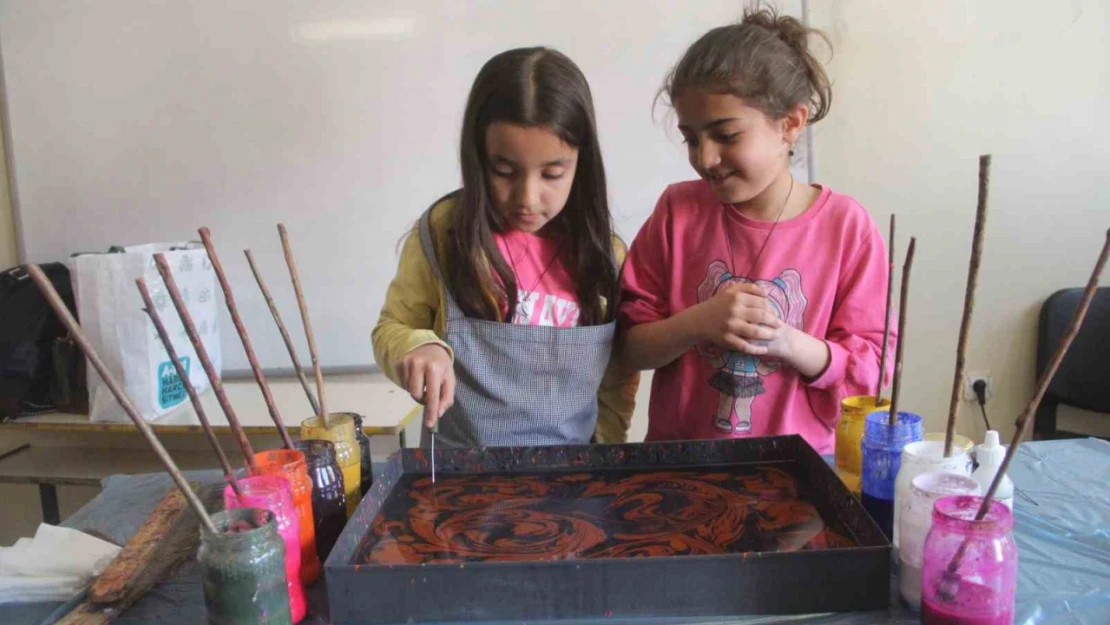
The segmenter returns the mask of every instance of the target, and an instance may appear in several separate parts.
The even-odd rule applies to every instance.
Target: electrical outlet
[[[964,394],[964,399],[973,402],[978,400],[972,386],[977,380],[982,380],[986,382],[986,391],[985,395],[988,402],[993,395],[993,382],[992,377],[989,372],[973,372],[965,375]]]

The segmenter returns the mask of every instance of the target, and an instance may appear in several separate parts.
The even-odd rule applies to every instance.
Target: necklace
[[[778,212],[771,228],[752,262],[746,277],[753,281],[757,280],[754,274],[758,263],[770,239],[774,233],[791,196],[794,185],[794,178],[790,173],[790,185],[787,195]],[[734,277],[741,277],[736,273],[735,264],[735,258],[730,234],[725,217],[726,208],[721,212],[722,225],[726,238],[726,242],[728,247],[730,271]]]

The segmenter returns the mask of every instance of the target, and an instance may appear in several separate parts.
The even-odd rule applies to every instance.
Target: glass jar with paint
[[[889,425],[889,413],[885,411],[870,413],[866,418],[864,434],[861,444],[862,457],[861,498],[864,507],[889,539],[893,533],[895,483],[901,464],[902,449],[909,443],[920,441],[922,437],[922,419],[919,415],[898,411],[894,424]]]
[[[214,534],[202,526],[200,530],[200,544],[197,554],[201,575],[208,621],[212,625],[287,625],[291,623],[290,607],[285,568],[285,546],[278,532],[274,515],[269,510],[254,508],[240,508],[212,514],[212,520],[218,532]]]
[[[299,518],[301,553],[301,580],[306,585],[312,585],[319,577],[321,568],[316,548],[315,526],[312,505],[312,483],[308,474],[304,454],[298,450],[280,449],[254,453],[256,467],[255,475],[278,475],[286,478],[290,484],[293,504]]]
[[[238,497],[229,484],[223,492],[225,508],[229,510],[241,508],[258,508],[270,511],[274,516],[277,532],[284,542],[286,583],[288,591],[290,617],[294,623],[301,621],[306,614],[306,603],[303,585],[300,578],[301,550],[299,518],[292,504],[291,488],[288,480],[283,477],[270,475],[245,477],[237,480],[243,495]]]
[[[305,455],[309,478],[312,482],[312,503],[316,534],[316,548],[320,562],[325,561],[346,523],[346,498],[342,475],[336,457],[334,444],[329,441],[315,440],[303,440],[295,443],[295,447]]]
[[[328,416],[329,428],[325,428],[318,415],[302,421],[300,436],[302,440],[314,439],[331,441],[335,447],[336,457],[341,470],[346,491],[348,518],[354,513],[361,499],[361,451],[356,437],[354,420],[349,413],[330,413]]]
[[[845,397],[841,402],[840,420],[837,425],[835,447],[835,461],[836,471],[849,490],[858,496],[861,488],[860,484],[862,467],[861,442],[864,430],[864,422],[867,414],[890,407],[889,399],[884,398],[877,405],[873,395]]]
[[[919,609],[921,597],[921,583],[924,543],[932,524],[932,515],[935,502],[943,497],[955,495],[977,495],[981,492],[978,483],[970,477],[962,474],[933,471],[920,474],[913,478],[908,494],[902,502],[897,528],[902,546],[898,554],[900,594],[903,600],[913,610]],[[904,464],[902,470],[907,471]]]
[[[966,436],[958,434],[953,434],[953,447],[963,450],[967,456],[969,467],[967,471],[969,475],[974,469],[974,441]],[[945,440],[945,432],[926,432],[923,437],[923,440],[941,442]]]
[[[974,519],[983,499],[977,496],[942,497],[934,505],[932,525],[924,545],[922,580],[922,623],[928,625],[1006,625],[1013,623],[1018,553],[1012,536],[1013,518],[1011,511],[999,501],[992,501],[984,518],[978,521]]]
[[[954,444],[951,457],[944,457],[944,443],[926,440],[906,444],[902,451],[900,468],[895,481],[895,493],[892,544],[895,556],[900,546],[900,536],[899,521],[902,508],[908,499],[912,480],[923,473],[936,471],[971,476],[971,461],[966,451]]]
[[[373,483],[372,464],[372,458],[370,452],[370,440],[363,430],[362,423],[363,417],[355,413],[345,413],[350,414],[355,423],[355,433],[359,444],[361,457],[360,462],[361,474],[360,493],[363,497],[368,492]]]

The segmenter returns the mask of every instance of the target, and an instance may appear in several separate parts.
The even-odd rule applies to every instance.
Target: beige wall
[[[19,262],[15,231],[15,223],[8,178],[7,174],[8,168],[6,152],[0,144],[0,270],[8,268]],[[0,107],[0,112],[4,108]]]
[[[959,1],[818,0],[811,2],[811,23],[828,31],[836,50],[830,68],[835,94],[831,115],[817,126],[818,179],[858,198],[884,227],[890,212],[898,213],[899,254],[903,253],[910,234],[918,236],[906,343],[904,405],[926,417],[927,430],[939,430],[947,413],[975,208],[977,155],[992,152],[994,160],[989,221],[968,357],[968,371],[990,371],[996,391],[988,406],[993,424],[1007,435],[1032,388],[1037,313],[1041,302],[1056,289],[1084,284],[1110,222],[1110,188],[1106,184],[1110,147],[1106,111],[1110,109],[1107,40],[1110,0],[1077,0],[1066,3],[1024,3],[1001,0]],[[972,403],[963,403],[961,429],[979,440],[983,421]]]
[[[1076,0],[1055,10],[1002,0],[956,1],[814,0],[810,20],[832,37],[836,53],[829,67],[836,91],[831,116],[817,126],[818,179],[859,198],[883,224],[891,211],[898,213],[901,252],[910,233],[918,237],[904,377],[906,407],[925,415],[930,430],[939,430],[947,409],[975,204],[977,154],[994,153],[991,214],[971,342],[969,370],[991,372],[996,393],[988,405],[994,423],[1006,433],[1032,388],[1036,314],[1040,302],[1055,289],[1083,283],[1110,220],[1110,189],[1103,182],[1110,159],[1110,133],[1104,112],[1110,109],[1106,32],[1110,0]],[[6,268],[18,262],[7,176],[0,176],[0,263]],[[973,404],[963,403],[961,430],[979,440],[983,428]],[[633,426],[633,441],[644,436],[649,379],[645,378]]]

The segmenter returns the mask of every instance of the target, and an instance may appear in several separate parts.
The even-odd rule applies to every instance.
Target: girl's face
[[[549,128],[540,126],[524,126],[503,122],[490,123],[485,133],[486,173],[488,188],[495,207],[512,229],[530,233],[538,232],[555,218],[564,209],[572,187],[578,158],[578,149],[566,143]]]
[[[673,102],[680,130],[687,145],[689,162],[702,178],[709,182],[721,201],[730,204],[743,204],[757,197],[766,190],[777,177],[788,171],[790,147],[798,138],[808,115],[803,106],[792,111],[782,120],[772,120],[760,110],[749,106],[740,97],[697,89],[684,89]]]

